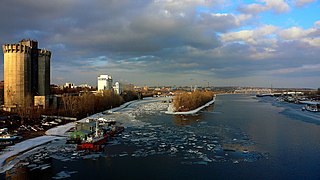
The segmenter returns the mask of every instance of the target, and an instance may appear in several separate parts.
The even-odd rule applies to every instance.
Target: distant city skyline
[[[97,0],[91,1],[77,0],[65,1],[55,0],[49,1],[31,0],[27,2],[22,0],[13,0],[2,4],[0,12],[11,16],[0,16],[0,22],[3,26],[0,30],[0,44],[15,43],[23,39],[36,39],[53,53],[51,59],[51,83],[60,84],[71,82],[78,84],[87,83],[96,87],[98,75],[108,73],[117,81],[130,83],[140,86],[162,86],[166,85],[187,86],[196,85],[227,86],[284,87],[297,87],[316,88],[320,87],[320,61],[320,3],[316,0],[242,0],[238,1],[220,0],[167,0],[109,1]],[[3,79],[3,55],[0,59],[0,79]]]

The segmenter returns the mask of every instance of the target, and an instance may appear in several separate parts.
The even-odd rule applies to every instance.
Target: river
[[[38,150],[12,169],[1,176],[13,179],[61,179],[65,178],[74,179],[88,179],[92,178],[99,179],[320,179],[320,114],[301,111],[301,105],[278,102],[272,97],[257,98],[249,95],[218,95],[215,104],[193,116],[185,116],[167,115],[162,112],[166,109],[131,114],[134,119],[122,134],[112,140],[105,148],[103,152],[95,153],[75,152],[72,146],[67,146],[62,142],[54,142],[46,145],[46,147]]]

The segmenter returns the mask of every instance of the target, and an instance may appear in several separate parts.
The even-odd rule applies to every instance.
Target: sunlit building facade
[[[111,76],[109,75],[102,75],[98,76],[98,91],[107,90],[112,90],[113,86],[112,85],[113,81]]]

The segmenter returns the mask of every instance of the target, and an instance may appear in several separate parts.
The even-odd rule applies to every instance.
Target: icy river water
[[[186,116],[168,115],[162,112],[167,109],[167,104],[156,104],[157,108],[148,110],[147,106],[133,107],[134,111],[127,108],[127,117],[121,120],[126,126],[126,130],[107,144],[103,152],[96,153],[76,152],[73,145],[65,145],[63,140],[56,141],[37,149],[12,169],[1,175],[2,178],[19,179],[122,179],[320,179],[320,114],[300,111],[302,105],[290,104],[283,102],[278,102],[272,97],[258,98],[248,95],[218,95],[215,104],[192,116]]]

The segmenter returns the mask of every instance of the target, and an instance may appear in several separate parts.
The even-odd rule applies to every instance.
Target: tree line
[[[173,99],[173,103],[174,111],[179,112],[183,112],[193,110],[205,104],[213,99],[214,93],[211,91],[195,91],[193,92],[187,92],[176,95]]]
[[[112,91],[110,91],[106,90],[106,91],[99,92],[99,93],[95,95],[91,93],[86,93],[80,96],[63,95],[62,98],[62,106],[60,110],[59,114],[65,116],[82,118],[95,113],[103,111],[110,108],[119,106],[120,105],[124,102],[124,100],[120,95],[116,94]]]
[[[20,118],[20,123],[23,124],[26,122],[32,123],[33,122],[37,122],[41,117],[41,115],[46,115],[53,116],[51,115],[59,116],[74,117],[79,118],[83,118],[93,114],[107,110],[119,106],[125,102],[131,101],[140,98],[142,98],[140,94],[133,91],[127,91],[120,95],[117,94],[112,91],[106,90],[96,93],[98,94],[93,94],[89,92],[86,92],[82,94],[73,93],[69,94],[63,94],[60,101],[58,108],[52,108],[52,107],[44,109],[33,106],[33,102],[31,96],[28,96],[22,104],[18,106],[14,114],[17,114]]]

